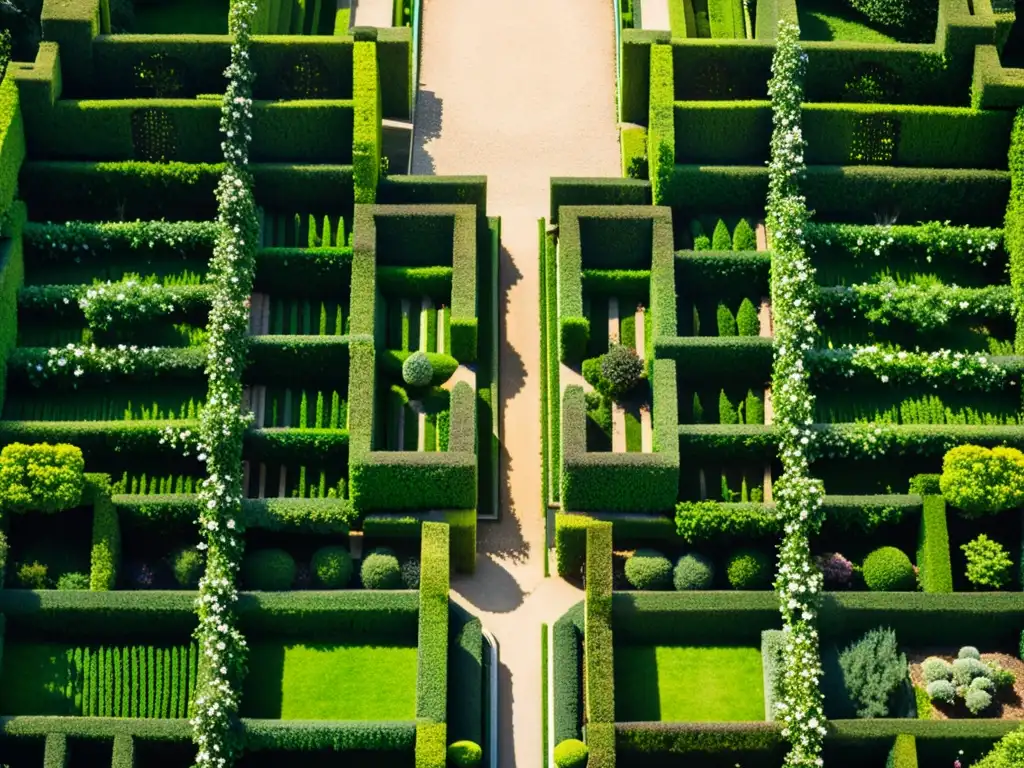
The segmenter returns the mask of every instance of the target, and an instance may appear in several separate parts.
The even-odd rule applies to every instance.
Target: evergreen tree
[[[738,252],[741,251],[755,251],[757,248],[756,236],[754,231],[745,218],[741,218],[734,231],[733,236],[733,250]]]
[[[765,417],[763,399],[756,394],[753,390],[748,390],[745,403],[746,424],[764,424]]]
[[[725,304],[719,303],[717,310],[717,317],[718,335],[724,337],[737,335],[737,325],[736,318]]]
[[[727,225],[720,219],[719,219],[714,230],[711,243],[713,251],[727,251],[732,250],[732,241]]]
[[[738,335],[743,336],[758,336],[760,333],[760,323],[757,310],[749,298],[744,298],[737,312],[736,319]]]
[[[723,388],[720,393],[719,404],[719,422],[724,425],[739,424],[739,417],[736,407],[730,401]]]

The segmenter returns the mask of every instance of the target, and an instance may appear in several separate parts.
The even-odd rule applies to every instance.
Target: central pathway
[[[500,336],[501,464],[501,522],[480,524],[477,574],[453,580],[454,597],[475,612],[498,639],[501,654],[499,751],[501,768],[538,768],[542,751],[540,624],[551,622],[583,596],[559,578],[543,579],[544,515],[541,487],[538,219],[548,215],[551,176],[620,176],[615,100],[614,14],[611,0],[520,0],[425,0],[412,169],[413,174],[487,175],[489,214],[502,217],[500,293],[504,305]]]

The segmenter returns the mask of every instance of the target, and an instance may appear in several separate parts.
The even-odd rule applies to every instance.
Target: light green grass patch
[[[721,647],[647,646],[623,645],[614,650],[616,721],[655,721],[678,722],[717,721],[764,721],[763,671],[760,650],[754,647],[734,646]]]
[[[868,43],[896,43],[895,39],[869,25],[863,16],[841,3],[824,0],[798,0],[798,16],[801,33],[801,39],[821,41],[850,41]]]
[[[257,643],[250,648],[248,674],[243,695],[243,709],[246,717],[322,720],[414,720],[416,705],[417,648],[404,646],[332,645],[292,645]]]

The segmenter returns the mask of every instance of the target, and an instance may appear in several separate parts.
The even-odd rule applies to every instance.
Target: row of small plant
[[[672,561],[662,553],[652,549],[639,549],[625,560],[624,575],[627,582],[634,590],[659,590],[674,589],[679,591],[712,589],[719,575],[718,568],[711,557],[697,552],[688,552],[678,557],[673,565]],[[743,548],[731,553],[724,563],[725,576],[731,588],[739,590],[770,589],[772,577],[772,558],[763,551],[747,548]]]
[[[739,424],[765,424],[764,397],[749,389],[745,397],[734,404],[723,388],[719,393],[718,410],[718,423],[734,425]],[[698,424],[707,423],[705,410],[699,395],[696,391],[693,396],[692,407],[692,415],[693,423]]]
[[[710,237],[706,233],[700,221],[695,219],[691,221],[689,229],[693,244],[693,251],[757,251],[757,243],[755,233],[749,222],[741,217],[731,235],[728,227],[723,220],[719,219],[716,224]]]
[[[313,554],[309,563],[298,564],[291,554],[280,548],[258,549],[246,554],[242,562],[241,574],[244,587],[256,591],[283,591],[293,589],[344,589],[350,587],[356,574],[356,567],[348,548],[333,545],[320,548]],[[417,556],[400,557],[389,547],[377,547],[363,558],[358,567],[359,587],[373,590],[418,589],[420,577],[420,562]]]
[[[858,408],[856,403],[843,402],[841,407],[819,408],[818,418],[825,423],[850,422],[864,422],[890,424],[937,424],[982,426],[1019,425],[1023,423],[1021,415],[994,413],[980,407],[953,407],[946,405],[940,395],[923,395],[919,397],[909,397],[885,409],[871,408]]]

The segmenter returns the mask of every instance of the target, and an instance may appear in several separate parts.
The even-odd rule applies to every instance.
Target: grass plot
[[[242,700],[245,717],[326,720],[411,720],[415,718],[416,699],[417,649],[413,647],[320,644],[316,645],[257,644],[251,646],[248,662],[249,670]]]
[[[764,721],[763,671],[760,651],[752,647],[732,646],[724,647],[650,646],[615,646],[614,657],[616,721],[655,721],[678,722],[715,721]]]

